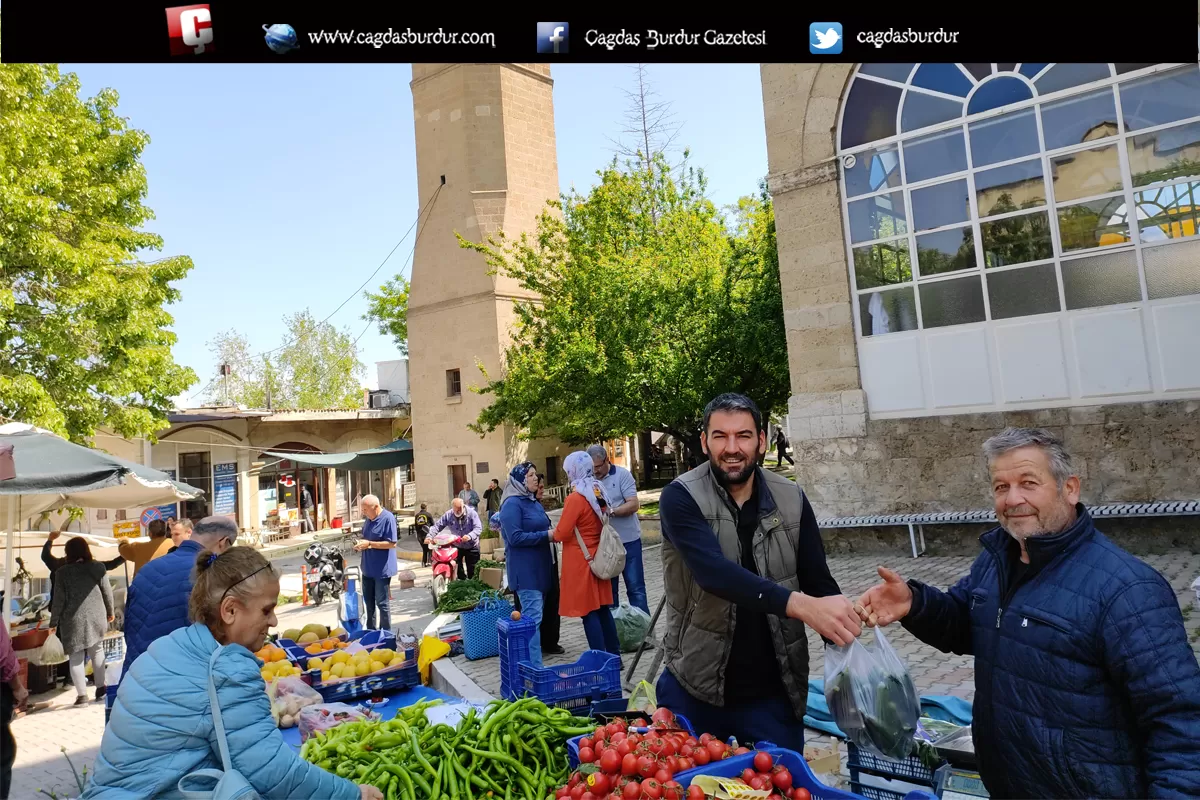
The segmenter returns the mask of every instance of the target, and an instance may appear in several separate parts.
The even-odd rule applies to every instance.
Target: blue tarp
[[[423,686],[418,686],[384,695],[388,702],[382,707],[373,708],[372,711],[381,715],[383,721],[393,719],[401,709],[414,704],[422,700],[441,700],[445,703],[463,702],[461,699],[449,696]],[[299,726],[288,728],[280,729],[285,742],[298,751],[301,746],[301,740]],[[348,705],[356,705],[364,702],[365,698],[363,700],[353,701]]]
[[[920,697],[922,715],[935,719],[963,726],[970,725],[972,717],[971,703],[961,698],[944,695],[933,695]],[[843,739],[847,737],[836,724],[830,712],[824,694],[823,679],[811,679],[808,684],[807,712],[803,722],[806,726]]]

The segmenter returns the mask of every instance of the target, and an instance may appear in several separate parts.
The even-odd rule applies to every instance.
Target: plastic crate
[[[285,651],[289,660],[298,665],[302,666],[306,665],[308,659],[316,657],[323,659],[337,652],[340,648],[325,650],[315,653],[310,653],[305,649],[310,644],[302,644],[286,638],[278,638],[274,644]],[[334,637],[325,637],[337,639],[344,642],[349,642],[352,637],[344,634]],[[390,633],[388,632],[364,631],[364,636],[368,633]]]
[[[910,791],[906,792],[875,786],[862,784],[855,781],[850,782],[852,791],[857,795],[872,800],[939,800],[934,794],[922,791]]]
[[[124,660],[125,644],[123,635],[116,635],[118,636],[106,637],[102,640],[103,648],[105,664]]]
[[[537,634],[537,627],[534,623],[523,618],[515,621],[508,617],[503,617],[496,622],[498,646],[500,662],[501,688],[501,698],[507,700],[514,699],[508,695],[515,694],[516,688],[522,686],[518,667],[521,662],[528,662],[530,645],[533,636]]]
[[[786,767],[792,773],[793,785],[807,788],[814,800],[861,800],[862,796],[827,786],[817,780],[802,755],[794,751],[781,748],[763,748],[779,763]],[[674,779],[686,788],[690,785],[693,778],[702,775],[722,777],[738,777],[746,767],[752,768],[755,752],[735,756],[675,774]]]
[[[627,716],[627,712],[619,711],[596,711],[597,706],[604,708],[607,704],[610,708],[617,704],[626,702],[624,698],[616,698],[592,703],[590,716],[597,718],[599,725],[616,716]],[[579,743],[587,734],[567,739],[569,768],[573,770],[579,766]],[[686,730],[690,736],[695,736],[696,732],[687,718],[680,714],[676,714],[676,720],[680,728]]]
[[[319,670],[310,670],[303,674],[312,687],[319,692],[326,703],[340,702],[367,697],[420,685],[421,681],[419,670],[414,652],[410,660],[407,655],[403,666],[387,671],[365,676],[322,683]]]
[[[590,707],[591,702],[621,693],[620,671],[621,667],[620,656],[597,650],[587,650],[574,664],[537,668],[528,663],[519,663],[520,687],[513,687],[518,691],[536,696],[548,705],[572,709]]]
[[[933,771],[926,767],[917,756],[911,756],[903,760],[896,760],[876,755],[860,748],[852,742],[847,742],[847,764],[852,781],[858,782],[858,773],[863,772],[887,778],[902,780],[932,787],[934,783]]]

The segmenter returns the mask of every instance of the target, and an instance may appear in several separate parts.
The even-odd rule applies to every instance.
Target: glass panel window
[[[1004,319],[1060,311],[1060,306],[1056,272],[1053,264],[1044,264],[1026,268],[989,273],[987,277],[990,310],[993,319]]]
[[[1027,100],[1033,97],[1032,89],[1025,82],[1018,78],[1010,76],[1001,76],[989,80],[978,88],[972,96],[968,105],[968,114],[974,114]]]
[[[1027,109],[974,123],[969,126],[969,134],[973,165],[979,167],[1038,153],[1040,148],[1034,109]]]
[[[943,93],[957,95],[965,98],[974,85],[954,63],[938,63],[932,62],[922,64],[918,67],[911,80],[911,85]]]
[[[1150,299],[1155,299],[1196,294],[1200,294],[1200,239],[1192,242],[1147,248],[1143,252],[1143,262],[1146,275],[1148,295]]]
[[[1195,64],[1182,69],[1150,76],[1120,86],[1122,110],[1127,131],[1135,131],[1200,115],[1200,69]]]
[[[896,146],[871,149],[855,154],[855,165],[844,171],[848,197],[853,197],[874,192],[886,188],[897,188],[902,184],[900,171],[899,156]]]
[[[859,294],[860,316],[863,336],[869,336],[917,329],[917,319],[913,287],[909,286],[897,289]]]
[[[961,102],[909,90],[905,97],[901,123],[902,132],[914,131],[932,125],[961,117],[963,108]]]
[[[973,229],[969,226],[916,236],[918,270],[921,276],[926,276],[973,268],[976,266]]]
[[[1156,64],[1138,64],[1116,63],[1115,67],[1118,74],[1123,74],[1154,66]]]
[[[932,328],[983,321],[985,317],[984,303],[980,278],[976,275],[970,277],[924,283],[919,286],[924,328]]]
[[[964,133],[960,129],[949,131],[915,139],[904,144],[904,155],[905,177],[910,184],[933,178],[966,170],[967,164]]]
[[[1108,253],[1062,262],[1062,275],[1067,309],[1078,309],[1138,301],[1141,297],[1135,254],[1131,250],[1118,253]]]
[[[991,63],[963,63],[961,66],[965,68],[974,76],[976,80],[981,81],[985,79],[991,75]]]
[[[912,280],[911,262],[907,241],[902,240],[888,243],[881,243],[853,249],[854,264],[857,288],[862,289],[907,282]]]
[[[1010,72],[1014,71],[1016,67],[1016,63],[997,63],[997,70],[1000,72]]]
[[[1061,208],[1057,212],[1062,250],[1067,251],[1122,244],[1129,241],[1130,236],[1125,214],[1123,197],[1103,199]]]
[[[1118,135],[1118,124],[1112,88],[1106,88],[1100,91],[1047,104],[1042,107],[1042,120],[1043,134],[1046,148],[1051,150]]]
[[[902,92],[900,88],[867,80],[854,80],[846,100],[843,115],[841,137],[841,148],[847,149],[896,135],[896,115]]]
[[[1022,63],[1018,72],[1028,78],[1033,79],[1044,69],[1049,65],[1046,63]]]
[[[1057,203],[1119,191],[1123,188],[1116,144],[1101,148],[1081,151],[1053,157],[1050,162],[1054,196]]]
[[[1047,259],[1053,256],[1050,226],[1046,211],[1032,214],[1009,217],[980,224],[984,263],[990,268]]]
[[[861,65],[859,70],[861,74],[871,75],[903,83],[907,81],[909,75],[915,65],[914,63],[872,63]]]
[[[1135,199],[1141,242],[1148,243],[1195,236],[1200,228],[1200,181],[1196,181],[1143,190],[1135,194]]]
[[[1184,177],[1200,178],[1200,121],[1144,134],[1135,134],[1126,139],[1127,152],[1134,188]]]
[[[978,172],[975,176],[976,200],[979,214],[985,217],[1044,205],[1046,197],[1041,159],[1034,159]]]
[[[892,237],[906,233],[907,229],[902,192],[894,192],[848,203],[848,210],[852,242],[856,243]]]
[[[969,195],[965,178],[911,191],[911,200],[914,226],[916,230],[927,230],[969,220]]]
[[[1050,69],[1035,82],[1039,94],[1043,95],[1110,77],[1110,69],[1108,64],[1094,64],[1060,63]]]

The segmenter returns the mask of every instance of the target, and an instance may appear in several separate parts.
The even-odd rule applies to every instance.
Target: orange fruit
[[[286,659],[286,652],[280,649],[276,649],[272,654],[271,660],[275,662],[281,661]]]

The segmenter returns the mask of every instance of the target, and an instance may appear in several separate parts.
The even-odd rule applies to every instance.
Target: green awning
[[[413,463],[413,450],[411,442],[401,439],[397,439],[389,444],[376,448],[356,452],[331,454],[293,453],[274,451],[264,451],[265,455],[293,461],[300,465],[314,467],[342,469],[354,471],[374,471],[410,465]]]

